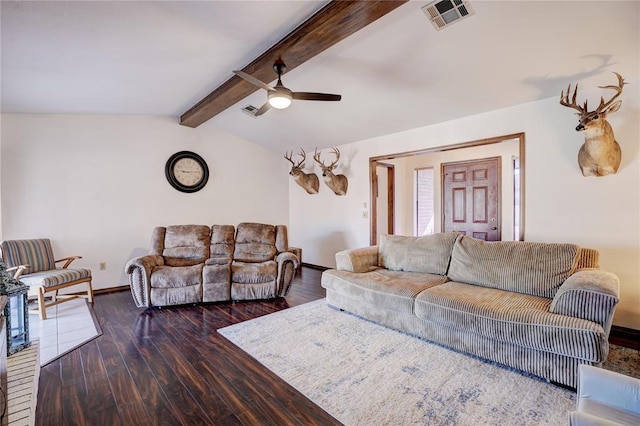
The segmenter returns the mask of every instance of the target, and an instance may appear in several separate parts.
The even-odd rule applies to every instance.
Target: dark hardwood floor
[[[94,309],[104,334],[41,369],[36,417],[36,425],[197,425],[206,424],[237,425],[341,424],[218,333],[217,329],[324,297],[324,290],[319,286],[321,271],[303,267],[286,298],[269,301],[230,303],[145,310],[136,308],[128,291],[96,295]]]

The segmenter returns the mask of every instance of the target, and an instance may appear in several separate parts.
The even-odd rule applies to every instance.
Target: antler
[[[626,84],[622,76],[616,72],[614,72],[618,79],[618,86],[611,85],[605,86],[598,86],[599,88],[606,89],[611,89],[616,91],[616,94],[612,96],[612,97],[609,101],[605,103],[604,99],[605,98],[601,97],[600,106],[594,111],[599,113],[603,111],[607,107],[617,98],[619,97],[622,91],[624,84]]]
[[[573,93],[571,101],[569,101],[570,94],[571,90],[571,84],[568,85],[566,96],[563,90],[561,93],[560,103],[561,105],[575,109],[582,115],[587,109],[587,100],[584,104],[584,107],[580,107],[576,102],[577,93],[578,89],[578,84],[576,83]]]
[[[333,147],[332,150],[334,154],[336,157],[335,161],[331,163],[332,164],[327,167],[334,168],[337,163],[338,162],[340,157],[340,153],[337,147]]]
[[[300,147],[299,155],[302,156],[302,160],[298,163],[300,166],[301,168],[304,163],[306,159],[306,155],[305,151],[301,148]]]
[[[321,165],[323,169],[332,170],[334,168],[340,157],[340,153],[338,149],[336,147],[332,148],[332,152],[336,155],[336,159],[329,166],[325,165],[323,161],[321,161],[320,157],[321,153],[317,151],[317,146],[313,157],[316,162]]]
[[[296,164],[292,159],[293,151],[290,152],[286,151],[284,157],[286,159],[292,164],[292,167],[299,167],[302,162],[300,162]],[[304,162],[304,157],[303,160]]]
[[[321,153],[317,152],[317,146],[314,151],[313,159],[319,164],[323,166],[324,168],[324,163],[321,161],[320,156]]]

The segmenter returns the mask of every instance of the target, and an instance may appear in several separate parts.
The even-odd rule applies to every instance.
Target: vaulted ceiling
[[[272,110],[255,119],[240,110],[247,105],[261,106],[267,98],[264,89],[255,92],[205,122],[201,127],[213,126],[278,151],[294,148],[329,147],[559,95],[561,89],[579,80],[582,88],[615,83],[612,71],[638,79],[640,2],[595,2],[470,1],[475,15],[437,32],[421,9],[428,1],[409,1],[283,75],[283,83],[294,91],[338,93],[344,96],[340,102],[296,102],[287,110]],[[256,58],[328,3],[316,1],[157,1],[141,2],[1,1],[1,97],[3,113],[164,115],[173,117],[178,127],[182,114]]]

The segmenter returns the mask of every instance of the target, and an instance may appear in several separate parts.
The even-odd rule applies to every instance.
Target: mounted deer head
[[[319,190],[319,181],[318,176],[314,173],[307,174],[303,171],[304,167],[304,162],[306,158],[306,153],[301,148],[299,155],[303,158],[299,162],[295,162],[292,160],[293,150],[291,153],[285,152],[284,158],[291,162],[292,166],[289,174],[293,177],[295,182],[305,190],[308,194],[317,194]]]
[[[616,92],[606,103],[602,97],[599,105],[594,111],[588,111],[587,100],[582,107],[576,103],[578,85],[577,83],[571,96],[571,85],[568,86],[566,94],[561,92],[560,104],[578,110],[579,122],[576,131],[584,132],[585,141],[579,150],[578,162],[584,176],[603,176],[617,173],[621,160],[621,149],[614,137],[613,130],[606,119],[608,114],[615,112],[620,108],[621,100],[613,102],[622,92],[622,88],[625,83],[623,77],[614,72],[618,79],[618,85],[598,86],[603,89],[611,89]]]
[[[336,175],[333,172],[340,157],[340,152],[335,146],[332,151],[336,158],[330,165],[325,165],[323,161],[320,158],[321,153],[316,149],[313,158],[319,164],[323,171],[322,175],[325,183],[336,195],[346,195],[348,184],[348,180],[346,176],[342,174]]]

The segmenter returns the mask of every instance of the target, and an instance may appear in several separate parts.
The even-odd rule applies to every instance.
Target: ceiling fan
[[[293,92],[282,84],[281,77],[285,70],[286,66],[282,59],[277,59],[274,64],[273,67],[278,76],[277,84],[273,87],[254,77],[242,71],[238,70],[233,71],[236,75],[256,86],[267,90],[268,100],[257,111],[254,115],[259,116],[263,114],[271,108],[282,109],[289,107],[293,99],[298,100],[331,101],[341,101],[341,95],[309,92]]]

